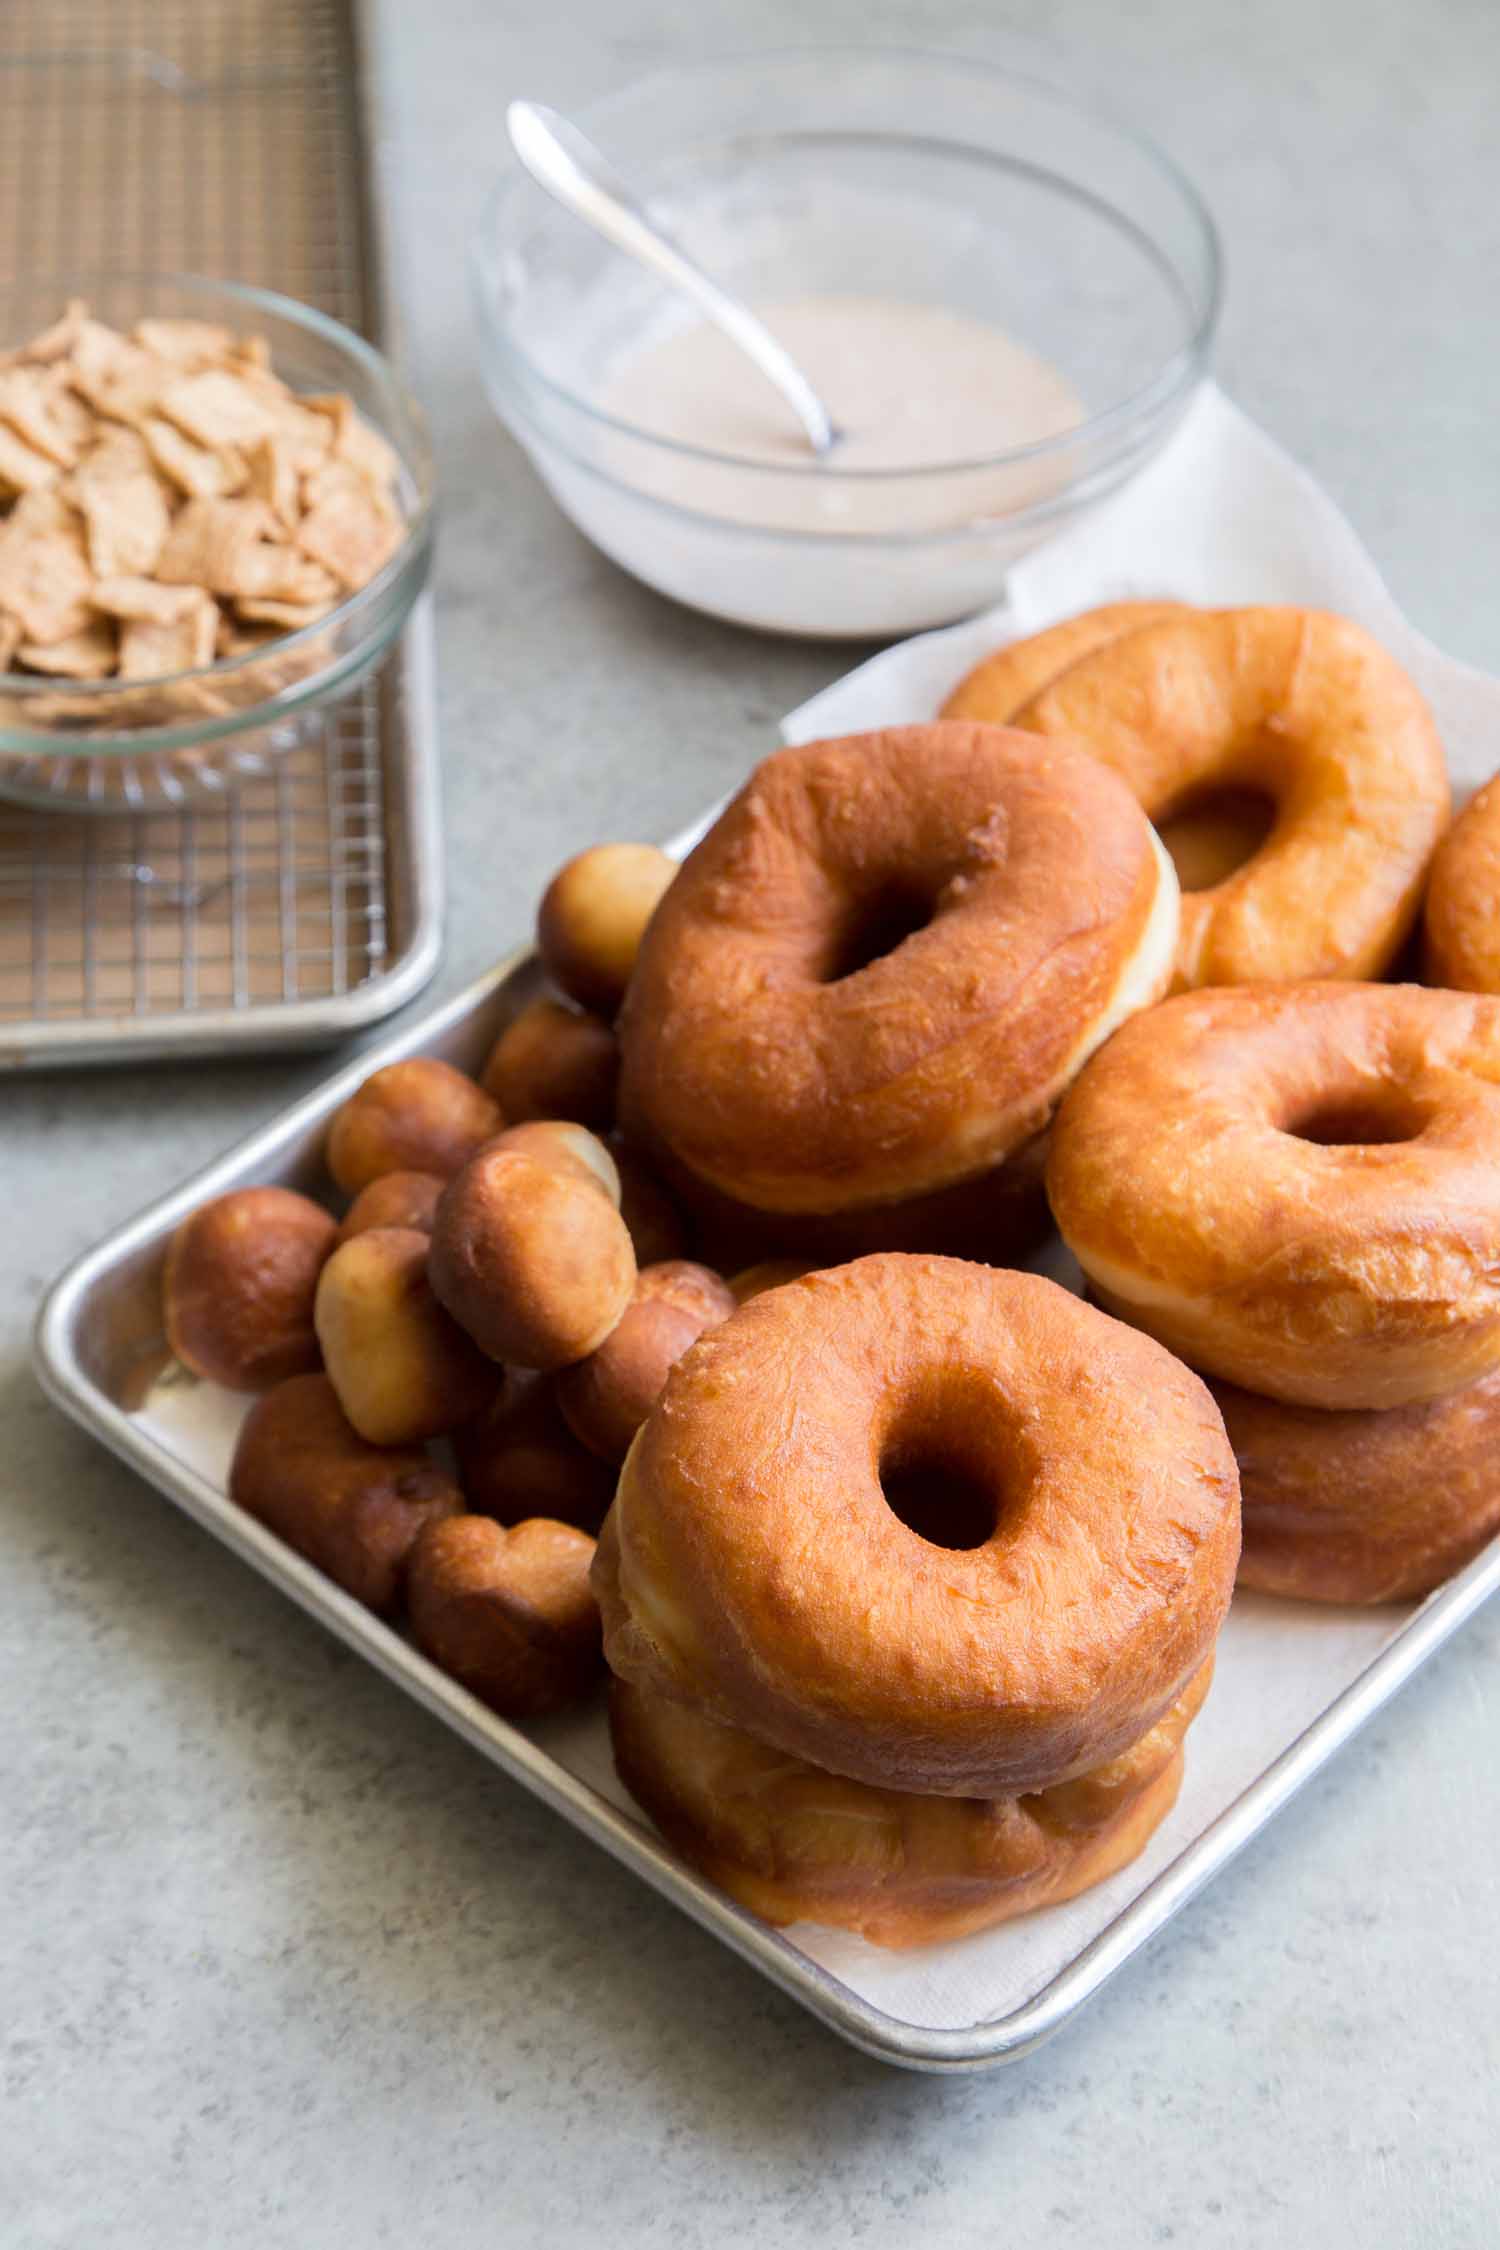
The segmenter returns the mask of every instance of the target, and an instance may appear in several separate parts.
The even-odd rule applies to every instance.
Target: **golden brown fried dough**
[[[419,1170],[450,1178],[482,1144],[501,1130],[504,1120],[495,1102],[464,1074],[437,1059],[417,1056],[376,1071],[337,1111],[330,1124],[325,1158],[331,1175],[343,1192],[355,1195],[380,1175],[400,1170]]]
[[[1007,1796],[1050,1787],[1114,1760],[1160,1718],[1211,1654],[1231,1596],[1240,1547],[1239,1478],[1222,1420],[1205,1386],[1166,1351],[1041,1277],[946,1259],[888,1254],[808,1276],[746,1304],[681,1358],[627,1456],[594,1565],[611,1669],[789,1754],[882,1788],[945,1796]]]
[[[621,1177],[612,1153],[595,1134],[575,1122],[552,1119],[541,1121],[531,1121],[506,1129],[492,1145],[522,1151],[550,1167],[591,1179],[600,1186],[617,1209],[621,1206]]]
[[[382,1174],[359,1193],[344,1217],[337,1236],[341,1243],[362,1232],[377,1228],[411,1228],[430,1234],[433,1213],[445,1183],[444,1179],[432,1173],[403,1170]]]
[[[1123,1028],[1071,1089],[1053,1129],[1046,1184],[1058,1227],[1105,1309],[1143,1329],[1191,1365],[1250,1392],[1320,1409],[1398,1408],[1475,1384],[1500,1364],[1500,998],[1404,986],[1325,982],[1207,989],[1175,997]]]
[[[336,1241],[336,1222],[310,1199],[279,1187],[234,1190],[195,1211],[177,1228],[167,1251],[164,1278],[164,1322],[174,1356],[197,1375],[238,1391],[261,1391],[291,1375],[315,1371],[320,1360],[312,1313],[319,1274]]]
[[[1221,792],[1253,792],[1274,807],[1274,820],[1250,856],[1218,882],[1184,896],[1174,990],[1256,983],[1376,977],[1394,960],[1416,918],[1429,862],[1448,818],[1450,793],[1441,739],[1423,697],[1394,657],[1353,622],[1326,612],[1279,606],[1180,614],[1109,642],[1074,664],[1017,713],[1014,724],[1093,755],[1126,782],[1151,820],[1165,826]]]
[[[1005,1268],[1023,1265],[1052,1230],[1043,1182],[1046,1139],[1044,1132],[990,1172],[923,1195],[849,1210],[792,1214],[762,1211],[709,1187],[664,1152],[661,1161],[673,1191],[691,1213],[697,1253],[715,1268],[729,1273],[772,1259],[797,1261],[806,1270],[819,1270],[885,1251],[945,1254]]]
[[[584,1357],[601,1343],[629,1304],[637,1270],[630,1239],[618,1212],[592,1181],[537,1160],[522,1148],[491,1146],[473,1158],[447,1187],[435,1217],[429,1270],[438,1299],[491,1358],[544,1372]]]
[[[510,1369],[486,1411],[454,1433],[453,1444],[460,1480],[469,1508],[509,1526],[539,1514],[596,1533],[614,1497],[614,1470],[589,1453],[567,1428],[556,1399],[554,1379]]]
[[[582,1699],[595,1685],[602,1669],[601,1624],[588,1576],[595,1541],[568,1524],[532,1518],[508,1530],[487,1516],[461,1515],[433,1525],[418,1541],[411,1559],[408,1590],[409,1615],[416,1642],[431,1659],[502,1716],[515,1719],[536,1717]]]
[[[317,1373],[290,1378],[258,1400],[241,1429],[229,1475],[229,1497],[356,1598],[383,1615],[396,1607],[412,1542],[427,1523],[456,1513],[463,1503],[456,1482],[417,1448],[384,1449],[367,1444],[348,1423],[329,1378]]]
[[[369,1443],[400,1446],[448,1433],[484,1408],[494,1388],[494,1366],[436,1300],[427,1273],[429,1237],[417,1229],[378,1228],[362,1231],[338,1248],[322,1271],[316,1299],[316,1328],[328,1373],[351,1424]]]
[[[770,1259],[747,1268],[730,1278],[729,1286],[736,1304],[746,1304],[756,1297],[800,1278],[808,1272],[816,1269],[803,1262],[790,1259]]]
[[[986,1799],[912,1794],[836,1776],[711,1719],[696,1708],[616,1678],[611,1687],[611,1730],[620,1777],[678,1851],[734,1897],[775,1924],[806,1920],[852,1929],[874,1943],[901,1948],[959,1937],[1072,1896],[1105,1879],[1137,1856],[1176,1798],[1183,1768],[1182,1737],[1207,1692],[1211,1657],[1161,1718],[1117,1757],[1070,1781],[1019,1796]]]
[[[1185,605],[1164,601],[1137,600],[1109,604],[1077,615],[992,653],[966,675],[942,706],[941,717],[1008,725],[1025,704],[1077,661],[1129,633],[1184,613]]]
[[[612,1027],[600,1017],[543,996],[520,1011],[497,1040],[481,1075],[481,1082],[507,1118],[517,1122],[542,1119],[570,1120],[603,1132],[613,1123],[619,1067],[618,1045]]]
[[[1426,982],[1454,989],[1500,995],[1500,776],[1496,776],[1472,798],[1443,837],[1433,861],[1424,910],[1424,973]]]
[[[1500,1528],[1500,1371],[1468,1387],[1419,1404],[1380,1410],[1331,1411],[1282,1403],[1223,1384],[1210,1384],[1240,1465],[1244,1542],[1238,1577],[1239,1586],[1315,1602],[1370,1604],[1423,1597],[1471,1560]]]
[[[658,901],[676,875],[676,864],[655,846],[615,843],[592,847],[566,863],[549,884],[539,908],[537,938],[543,964],[559,987],[582,1006],[612,1019],[623,999],[643,934]]]
[[[795,1254],[802,1244],[775,1231],[780,1218],[858,1217],[980,1180],[1033,1140],[1086,1060],[1126,1016],[1161,997],[1172,971],[1178,912],[1176,875],[1129,789],[1079,750],[1013,730],[949,720],[799,745],[765,759],[686,861],[646,931],[621,1020],[621,1122],[679,1193],[678,1174],[767,1217],[754,1255]]]
[[[620,1184],[619,1206],[634,1246],[638,1265],[643,1266],[685,1257],[691,1248],[691,1232],[686,1217],[645,1159],[634,1149],[616,1144],[613,1152]]]
[[[717,1325],[735,1310],[735,1299],[726,1283],[708,1268],[688,1261],[670,1261],[640,1269],[631,1303],[605,1341],[585,1359],[561,1371],[556,1380],[557,1402],[573,1434],[601,1459],[618,1464],[658,1398],[672,1366],[706,1329]]]

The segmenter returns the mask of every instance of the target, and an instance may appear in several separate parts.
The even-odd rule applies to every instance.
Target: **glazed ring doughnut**
[[[1450,796],[1441,744],[1426,704],[1399,664],[1355,624],[1325,613],[1286,607],[1186,614],[1127,635],[1084,658],[1022,709],[1015,724],[1084,746],[1124,779],[1159,826],[1218,792],[1251,791],[1275,806],[1269,834],[1234,873],[1183,898],[1176,987],[1377,976],[1390,965],[1415,920],[1427,865],[1449,814]]]
[[[1164,991],[1176,937],[1176,877],[1137,806],[1083,754],[1006,730],[947,722],[805,745],[768,757],[688,859],[647,928],[622,1016],[621,1118],[627,1131],[726,1195],[765,1211],[826,1214],[914,1198],[988,1171],[1039,1131],[1082,1062],[1123,1018]]]
[[[1425,908],[1425,975],[1428,982],[1454,989],[1500,994],[1500,779],[1498,775],[1472,798],[1442,840],[1433,861]]]
[[[1186,613],[1187,605],[1165,601],[1126,601],[1097,607],[993,652],[965,676],[943,705],[941,717],[1008,725],[1019,710],[1073,663],[1132,632]]]
[[[962,1937],[1043,1905],[1058,1903],[1107,1878],[1138,1855],[1176,1799],[1183,1770],[1182,1738],[1208,1690],[1211,1658],[1159,1720],[1118,1757],[1075,1779],[1029,1795],[984,1799],[915,1795],[831,1775],[657,1693],[616,1680],[611,1688],[611,1730],[620,1777],[678,1852],[730,1895],[774,1924],[809,1921],[843,1927],[885,1947],[900,1948]]]
[[[628,1455],[595,1563],[611,1669],[830,1771],[903,1791],[995,1797],[1064,1781],[1118,1756],[1168,1709],[1210,1652],[1229,1599],[1239,1549],[1237,1472],[1207,1388],[1159,1348],[1039,1276],[894,1253],[805,1277],[752,1300],[683,1355]]]
[[[1076,1084],[1054,1122],[1046,1185],[1057,1224],[1103,1304],[1200,1368],[1261,1394],[1321,1408],[1394,1407],[1475,1383],[1500,1361],[1500,1000],[1417,988],[1334,984],[1219,990],[1180,996],[1125,1027]]]
[[[1269,1400],[1226,1384],[1211,1385],[1240,1464],[1244,1540],[1238,1584],[1251,1589],[1318,1602],[1370,1604],[1423,1597],[1471,1560],[1500,1528],[1500,1376],[1500,1372],[1433,1401],[1382,1411],[1329,1412]]]

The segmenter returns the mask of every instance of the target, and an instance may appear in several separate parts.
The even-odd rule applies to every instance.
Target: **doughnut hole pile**
[[[331,1118],[324,1154],[333,1183],[352,1199],[340,1223],[310,1197],[276,1187],[234,1191],[191,1214],[170,1243],[164,1267],[164,1322],[174,1355],[199,1378],[262,1394],[242,1429],[230,1472],[230,1496],[358,1600],[407,1627],[426,1653],[504,1716],[533,1717],[587,1694],[602,1671],[598,1609],[588,1581],[596,1534],[613,1497],[616,1466],[679,1353],[735,1303],[720,1276],[681,1257],[687,1232],[668,1195],[636,1156],[614,1154],[578,1114],[610,1127],[617,1056],[608,1024],[543,1000],[522,1010],[498,1041],[485,1075],[512,1094],[512,1110],[448,1062],[420,1057],[375,1071]],[[559,1097],[563,1114],[537,1114],[543,1088]],[[623,1170],[642,1254],[622,1213]]]
[[[1208,1377],[1235,1446],[1243,1482],[1244,1585],[1321,1602],[1372,1602],[1425,1595],[1500,1531],[1500,1449],[1495,1445],[1500,1328],[1500,998],[1396,985],[1312,983],[1193,992],[1127,1024],[1072,1088],[1054,1125],[1047,1186],[1058,1224],[1101,1306],[1153,1335]]]
[[[638,1270],[629,1303],[606,1339],[585,1358],[562,1370],[557,1381],[557,1398],[566,1424],[589,1451],[617,1466],[658,1399],[672,1366],[706,1329],[726,1319],[736,1306],[735,1295],[718,1274],[694,1262],[673,1259]]]
[[[262,1394],[243,1426],[229,1476],[231,1497],[363,1604],[404,1625],[435,1662],[506,1717],[535,1717],[590,1692],[604,1666],[589,1566],[622,1455],[680,1351],[734,1308],[726,1281],[685,1258],[687,1224],[638,1155],[608,1150],[619,1058],[612,1025],[559,999],[536,999],[502,1029],[480,1082],[433,1056],[387,1064],[354,1090],[327,1127],[327,1174],[350,1201],[341,1220],[287,1188],[246,1188],[212,1201],[177,1228],[164,1263],[164,1324],[175,1356],[200,1379]],[[572,978],[599,995],[631,967],[626,927],[641,910],[649,855],[631,850],[627,912],[610,914],[594,880],[581,888],[590,916],[571,947]]]
[[[628,1453],[593,1565],[612,1674],[611,1724],[620,1776],[682,1855],[773,1922],[816,1919],[898,1948],[954,1937],[1075,1894],[1136,1856],[1176,1799],[1183,1736],[1205,1693],[1239,1551],[1238,1479],[1222,1421],[1204,1385],[1158,1346],[1042,1278],[940,1257],[883,1254],[760,1289],[678,1361]]]

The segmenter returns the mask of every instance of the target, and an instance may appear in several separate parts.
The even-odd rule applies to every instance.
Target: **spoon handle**
[[[655,223],[602,153],[564,117],[547,106],[517,99],[508,105],[507,126],[516,154],[535,180],[561,203],[616,246],[684,293],[752,359],[798,416],[815,453],[826,454],[838,435],[822,402],[790,356],[749,308],[725,291]]]

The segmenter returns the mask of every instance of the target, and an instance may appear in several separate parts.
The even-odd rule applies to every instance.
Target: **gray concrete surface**
[[[781,2246],[876,2244],[1487,2246],[1499,2238],[1496,1690],[1500,1619],[1482,1617],[1271,1832],[1061,2039],[998,2077],[908,2078],[854,2055],[401,1700],[44,1406],[25,1367],[30,1307],[60,1263],[316,1076],[306,1062],[44,1080],[0,1089],[5,1198],[0,1509],[0,2233],[5,2250],[343,2250],[344,2245]],[[1221,368],[1228,386],[1323,477],[1364,532],[1413,618],[1457,655],[1500,667],[1491,544],[1500,479],[1498,16],[1488,0],[1262,0],[1254,9],[1152,0],[740,0],[690,11],[664,0],[580,0],[552,10],[460,0],[386,0],[379,18],[413,331],[438,434],[447,512],[439,597],[453,919],[441,986],[452,987],[520,933],[543,873],[594,833],[669,830],[765,746],[775,714],[845,664],[844,652],[771,645],[669,610],[596,559],[558,519],[488,414],[475,379],[459,244],[494,162],[503,98],[522,89],[567,105],[684,50],[845,33],[1016,52],[1105,86],[1178,150],[1223,221],[1231,280]]]

